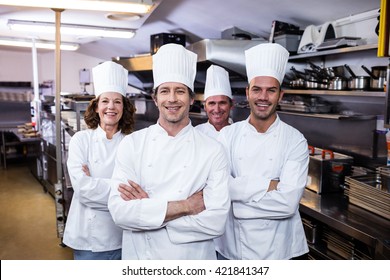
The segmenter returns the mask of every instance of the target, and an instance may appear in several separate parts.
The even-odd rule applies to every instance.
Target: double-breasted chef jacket
[[[124,136],[120,131],[114,134],[113,139],[107,139],[105,131],[99,126],[95,129],[89,129],[77,132],[71,139],[69,143],[69,154],[67,162],[68,171],[74,192],[65,228],[63,242],[71,248],[81,250],[90,250],[96,252],[108,251],[120,249],[122,245],[122,229],[115,225],[107,206],[108,199],[110,191],[110,182],[114,166],[116,151],[120,142]],[[87,164],[91,176],[87,176],[82,170],[83,164]]]
[[[308,253],[308,248],[301,219],[298,209],[300,200],[306,184],[309,159],[307,141],[299,131],[277,118],[265,133],[259,133],[249,122],[249,118],[226,127],[220,131],[218,139],[225,147],[229,162],[231,175],[229,182],[229,188],[232,205],[228,220],[225,234],[220,238],[216,238],[216,247],[218,252],[228,259],[288,259]],[[271,179],[279,179],[277,190],[267,192]]]
[[[113,175],[113,184],[108,206],[116,224],[124,229],[122,252],[122,259],[216,259],[213,239],[223,234],[230,205],[230,200],[228,192],[228,171],[227,160],[222,145],[215,140],[198,131],[190,124],[183,128],[175,137],[170,136],[158,123],[147,128],[134,132],[123,139],[118,149],[117,158]],[[203,189],[204,206],[207,209],[196,215],[184,216],[164,223],[168,201],[183,200]],[[117,189],[120,182],[126,183],[129,178],[141,186],[150,198],[126,201],[121,198]]]

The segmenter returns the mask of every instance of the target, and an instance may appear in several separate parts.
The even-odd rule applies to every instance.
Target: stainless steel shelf
[[[379,97],[384,98],[387,94],[383,91],[359,91],[355,90],[355,91],[350,90],[352,91],[345,90],[347,91],[327,90],[318,90],[312,89],[314,90],[306,89],[285,89],[283,93],[288,94],[319,95],[329,95],[346,96],[367,97]]]
[[[299,60],[314,57],[318,57],[330,55],[344,54],[352,52],[363,51],[375,49],[379,46],[376,44],[369,44],[367,45],[362,45],[354,47],[349,47],[332,49],[328,50],[312,52],[313,53],[308,53],[290,56],[289,61],[295,60]]]
[[[316,113],[292,112],[294,111],[278,111],[279,114],[283,114],[296,115],[305,117],[318,118],[328,119],[341,120],[352,120],[356,121],[371,120],[376,119],[376,116],[370,115],[361,115],[351,116],[336,114]]]

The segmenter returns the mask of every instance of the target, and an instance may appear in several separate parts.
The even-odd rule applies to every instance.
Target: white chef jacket
[[[107,139],[105,131],[99,126],[98,128],[85,130],[77,132],[71,139],[69,145],[69,153],[67,163],[68,170],[74,192],[66,224],[63,241],[65,244],[74,249],[83,250],[91,250],[95,252],[109,251],[121,248],[122,242],[122,229],[115,225],[108,209],[107,204],[110,191],[110,186],[109,182],[113,171],[116,151],[120,142],[124,136],[121,132],[117,132],[112,139]],[[83,163],[88,165],[91,176],[87,176],[82,170]]]
[[[306,184],[309,159],[307,141],[299,131],[283,122],[278,118],[265,133],[258,133],[255,128],[249,123],[249,119],[233,124],[222,129],[218,139],[226,149],[231,171],[231,177],[229,181],[229,188],[232,205],[228,220],[225,234],[216,240],[217,251],[229,259],[288,259],[302,255],[309,252],[299,211],[299,203]],[[277,190],[268,192],[270,179],[280,179]]]
[[[219,133],[212,124],[208,121],[207,122],[200,124],[196,126],[195,127],[195,128],[209,136],[213,138],[213,139],[217,139]],[[233,120],[229,118],[229,124],[232,124],[233,122]]]
[[[124,229],[122,252],[122,259],[216,259],[213,238],[222,235],[224,231],[230,203],[228,188],[228,168],[227,161],[222,145],[215,140],[194,129],[190,123],[174,137],[170,136],[158,123],[147,128],[135,132],[125,137],[118,148],[117,158],[113,175],[113,182],[108,206],[116,224]],[[168,201],[183,200],[202,189],[206,210],[196,215],[189,215],[164,223]],[[150,198],[145,199],[126,201],[121,198],[117,189],[120,182],[127,183],[127,179],[131,179],[140,185]]]
[[[200,124],[196,126],[195,125],[195,130],[196,129],[204,133],[214,139],[217,139],[219,131],[218,132],[215,128],[211,123],[207,121],[207,122]]]

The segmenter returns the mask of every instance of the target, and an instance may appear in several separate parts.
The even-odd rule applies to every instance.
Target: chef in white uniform
[[[207,69],[206,76],[206,80],[204,94],[204,108],[208,117],[208,121],[202,124],[197,125],[196,128],[211,137],[216,139],[220,130],[224,127],[231,124],[232,120],[229,116],[233,105],[232,96],[228,72],[222,67],[216,65],[212,65]]]
[[[225,234],[216,240],[219,259],[275,259],[280,260],[302,257],[308,252],[308,248],[300,215],[298,210],[301,197],[305,188],[308,172],[309,155],[307,141],[299,131],[280,120],[276,112],[277,103],[282,99],[283,93],[281,86],[286,69],[289,55],[288,51],[279,44],[266,43],[255,46],[245,52],[247,73],[249,85],[246,90],[246,94],[251,110],[250,116],[246,120],[235,123],[222,129],[219,135],[219,139],[226,149],[229,158],[231,177],[229,181],[229,188],[232,204]]]
[[[108,206],[116,224],[124,229],[123,236],[122,259],[216,259],[215,249],[213,239],[223,234],[230,205],[228,190],[228,164],[222,145],[218,142],[198,131],[192,126],[189,116],[189,109],[194,100],[194,82],[196,71],[197,55],[178,44],[165,44],[153,55],[154,101],[159,110],[159,118],[156,124],[126,136],[119,146],[113,176],[113,183]]]
[[[65,228],[63,242],[68,246],[74,249],[74,259],[121,259],[122,229],[116,226],[108,210],[107,205],[110,189],[109,181],[113,171],[116,151],[120,142],[124,136],[132,131],[134,123],[133,117],[135,108],[126,97],[128,82],[128,71],[118,64],[108,60],[92,69],[96,98],[91,101],[84,116],[88,129],[76,133],[71,139],[69,145],[69,153],[67,163],[68,171],[74,192]]]

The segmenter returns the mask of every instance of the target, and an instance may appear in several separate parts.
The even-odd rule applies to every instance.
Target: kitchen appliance
[[[309,146],[310,156],[308,176],[306,188],[311,190],[319,194],[324,193],[335,192],[342,191],[345,177],[351,175],[351,167],[353,163],[353,158],[344,154],[338,153],[332,151]]]
[[[361,38],[359,37],[351,37],[343,36],[345,37],[341,37],[329,39],[324,40],[322,43],[317,46],[317,50],[321,50],[330,49],[341,47],[347,47],[358,46],[360,43]]]
[[[186,35],[184,34],[163,33],[162,33],[158,33],[160,34],[154,34],[150,36],[150,41],[151,47],[150,45],[151,50],[151,54],[155,54],[161,46],[170,43],[174,43],[179,44],[185,47],[186,41]]]
[[[307,26],[302,36],[297,52],[299,54],[304,53],[308,53],[317,51],[318,46],[322,44],[323,42],[327,40],[336,38],[336,34],[334,26],[331,22],[326,22],[321,26],[319,31],[316,26],[312,25]]]

